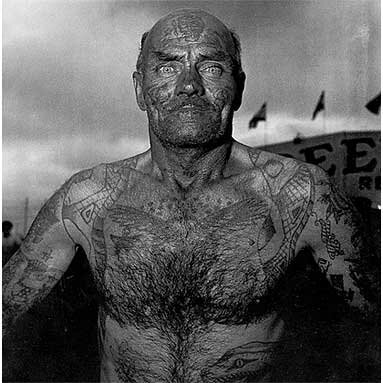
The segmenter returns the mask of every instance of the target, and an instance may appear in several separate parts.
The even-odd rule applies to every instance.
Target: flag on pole
[[[262,121],[266,121],[266,103],[263,103],[263,104],[256,114],[255,113],[249,123],[249,129],[258,127],[257,126],[258,122]]]
[[[381,101],[381,93],[379,93],[376,97],[369,101],[365,106],[370,112],[377,115],[380,113]]]
[[[317,104],[315,108],[312,116],[312,120],[314,120],[319,112],[323,110],[325,110],[325,93],[326,92],[322,91],[318,100]]]

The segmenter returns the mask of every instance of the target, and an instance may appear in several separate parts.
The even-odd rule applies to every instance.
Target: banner
[[[380,132],[376,131],[357,132],[344,132],[307,138],[298,138],[291,142],[282,143],[261,147],[261,149],[317,165],[324,169],[349,196],[354,197],[362,197],[370,200],[375,209],[380,203],[381,177],[380,146]]]

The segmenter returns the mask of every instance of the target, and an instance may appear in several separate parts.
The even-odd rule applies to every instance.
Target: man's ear
[[[234,102],[234,111],[236,111],[240,108],[242,101],[242,96],[244,89],[245,82],[246,76],[244,72],[242,72],[238,74],[236,79],[237,87],[236,94]]]
[[[138,72],[134,72],[133,75],[133,81],[135,89],[136,99],[138,105],[141,110],[144,111],[146,110],[146,106],[143,95],[142,84],[142,75]]]

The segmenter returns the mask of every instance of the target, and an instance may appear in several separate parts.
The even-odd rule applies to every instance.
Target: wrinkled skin
[[[282,363],[289,364],[295,349],[284,337],[284,323],[275,300],[282,294],[279,285],[300,250],[309,248],[315,261],[341,298],[364,311],[370,304],[361,293],[369,280],[362,276],[364,262],[361,257],[363,237],[358,227],[354,209],[347,199],[339,196],[324,172],[320,168],[242,145],[231,138],[233,113],[240,106],[245,76],[236,67],[234,44],[230,32],[218,19],[202,11],[180,10],[160,20],[151,30],[143,47],[141,68],[133,75],[139,108],[147,112],[151,149],[137,156],[79,172],[64,184],[44,206],[35,220],[21,248],[5,267],[3,275],[3,318],[5,330],[34,303],[44,298],[66,270],[77,246],[81,246],[87,255],[100,296],[99,333],[101,380],[107,382],[184,383],[247,382],[270,381],[277,371],[283,377]]]
[[[233,111],[239,106],[245,76],[236,77],[234,62],[235,51],[232,39],[227,29],[219,20],[202,13],[190,12],[186,14],[181,13],[164,19],[151,30],[143,48],[144,62],[143,74],[135,73],[134,77],[139,105],[142,109],[147,111],[150,129],[162,143],[179,147],[189,147],[213,144],[231,136]]]

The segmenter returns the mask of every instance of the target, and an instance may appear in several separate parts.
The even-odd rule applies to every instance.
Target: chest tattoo
[[[122,381],[132,381],[146,375],[153,381],[161,381],[163,375],[174,376],[174,382],[184,376],[190,347],[198,338],[195,334],[197,329],[203,333],[213,324],[225,326],[249,326],[261,321],[274,311],[272,295],[279,280],[286,270],[294,255],[296,243],[311,213],[312,205],[312,193],[310,173],[303,165],[278,189],[272,184],[284,169],[278,161],[265,165],[266,193],[245,193],[240,197],[232,197],[227,193],[215,198],[210,196],[192,196],[179,201],[167,197],[166,193],[159,199],[158,188],[144,183],[128,174],[106,167],[104,182],[82,200],[73,201],[69,197],[64,203],[63,218],[71,219],[88,240],[91,264],[99,291],[103,299],[102,306],[104,311],[121,329],[133,327],[149,332],[155,330],[164,341],[151,340],[158,346],[169,348],[166,359],[160,358],[156,363],[163,365],[163,374],[154,376],[146,362],[147,352],[123,341],[115,343],[116,373]],[[253,341],[231,349],[212,359],[200,370],[199,377],[204,382],[231,382],[255,379],[267,373],[274,350],[274,345]],[[107,338],[104,318],[99,332],[100,343],[105,343]]]
[[[248,198],[217,210],[201,219],[193,219],[190,214],[183,215],[176,212],[167,219],[156,216],[154,208],[135,207],[118,198],[111,196],[108,203],[104,203],[104,212],[93,221],[92,234],[92,246],[95,252],[96,266],[106,304],[117,321],[122,324],[137,323],[146,328],[160,325],[167,326],[176,332],[186,331],[197,323],[207,323],[212,320],[221,323],[246,323],[262,316],[267,309],[264,303],[278,280],[285,271],[294,254],[296,242],[310,214],[311,201],[309,175],[303,167],[278,193],[274,199],[259,197]]]

